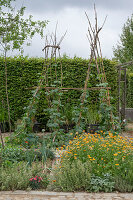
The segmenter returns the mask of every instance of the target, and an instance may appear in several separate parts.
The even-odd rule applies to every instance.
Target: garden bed
[[[36,149],[36,146],[25,146],[24,150],[22,147],[16,146],[10,146],[7,142],[5,149],[2,150],[2,161],[0,170],[0,190],[32,190],[45,189],[50,191],[63,192],[100,192],[132,192],[133,190],[133,142],[131,139],[117,135],[113,133],[100,131],[102,132],[99,134],[90,134],[83,131],[81,135],[77,133],[72,140],[70,140],[68,145],[57,148],[54,152],[55,156],[48,159],[48,155],[54,155],[48,153],[52,151],[46,147],[43,143]],[[26,143],[29,141],[26,141],[25,145],[29,145]],[[26,149],[27,148],[31,147],[31,149]],[[52,161],[53,157],[55,159]]]

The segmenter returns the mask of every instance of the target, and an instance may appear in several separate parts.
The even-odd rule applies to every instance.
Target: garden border
[[[57,200],[94,200],[118,200],[116,199],[123,200],[133,200],[133,193],[93,193],[75,192],[58,192],[40,191],[23,191],[19,190],[17,191],[4,191],[0,192],[0,200],[36,200]]]

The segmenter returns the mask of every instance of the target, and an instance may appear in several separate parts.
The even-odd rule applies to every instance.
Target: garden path
[[[73,193],[56,192],[40,191],[32,191],[28,192],[24,191],[16,191],[12,192],[4,191],[5,192],[0,192],[0,200],[133,200],[133,193],[81,193],[83,192]]]

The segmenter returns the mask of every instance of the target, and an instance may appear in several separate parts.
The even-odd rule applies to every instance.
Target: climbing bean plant
[[[29,100],[32,96],[33,87],[38,85],[38,81],[40,77],[44,63],[44,58],[29,58],[20,56],[20,57],[11,58],[7,58],[8,76],[8,89],[10,106],[12,123],[14,124],[16,120],[21,118],[25,112],[24,107],[27,107],[29,104]],[[60,77],[60,60],[62,62],[63,74],[63,87],[72,87],[83,88],[87,69],[89,60],[84,59],[75,57],[71,58],[65,56],[60,59],[57,59],[57,74],[59,77],[57,77],[58,81]],[[116,63],[107,59],[104,59],[104,64],[108,83],[111,88],[111,95],[115,98],[111,101],[115,105],[117,101],[116,97],[117,91],[117,73],[115,67]],[[46,91],[42,89],[40,92],[40,97],[37,104],[36,111],[36,116],[38,120],[43,120],[47,115],[44,109],[48,107],[45,92]],[[65,105],[70,104],[72,107],[77,105],[77,100],[80,98],[82,91],[74,90],[68,90],[67,92],[63,92],[62,99],[62,104]],[[0,56],[0,93],[2,97],[6,108],[6,98],[4,80],[5,79],[4,72],[4,58]],[[88,87],[93,87],[98,83],[97,78],[97,73],[92,66],[91,72],[90,83],[88,83]],[[93,104],[97,100],[98,103],[99,92],[95,91],[90,91],[90,104],[93,100]],[[53,66],[48,72],[49,81],[51,81],[50,77],[52,76],[52,80],[56,79],[55,78],[55,71]],[[50,87],[51,82],[49,82]]]

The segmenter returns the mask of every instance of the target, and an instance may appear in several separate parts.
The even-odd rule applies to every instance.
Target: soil
[[[121,135],[128,138],[133,139],[133,121],[132,123],[128,123],[125,128],[125,131],[122,132]],[[34,133],[40,137],[42,137],[44,135],[49,134],[51,133],[43,133],[39,132],[41,133]],[[8,136],[10,136],[10,133],[2,133],[3,139]],[[0,142],[1,144],[1,140]]]

